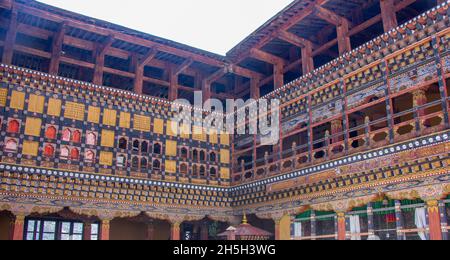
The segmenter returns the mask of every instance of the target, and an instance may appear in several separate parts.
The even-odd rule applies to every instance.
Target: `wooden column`
[[[274,64],[274,88],[275,90],[280,88],[283,87],[284,83],[284,64],[282,63],[276,63],[278,64]]]
[[[169,83],[170,81],[169,92],[169,100],[172,101],[176,100],[178,97],[178,74],[175,73],[173,69],[172,68],[170,72],[170,76]]]
[[[149,222],[148,224],[147,222],[147,240],[152,241],[150,240],[155,240],[155,226],[153,222]]]
[[[256,100],[260,98],[260,88],[259,83],[260,85],[260,80],[256,78],[251,78],[250,81],[250,88],[251,98]]]
[[[18,23],[17,20],[18,12],[17,10],[14,6],[11,12],[11,17],[9,25],[9,28],[5,39],[3,53],[2,59],[2,63],[10,65],[12,64],[13,55],[14,51],[14,46],[16,38],[17,32],[17,27]]]
[[[430,240],[442,240],[442,236],[441,221],[439,207],[439,201],[437,200],[429,200],[431,201],[427,201],[427,207],[429,224],[430,236]]]
[[[312,44],[309,42],[305,44],[305,45],[302,49],[301,47],[302,61],[302,69],[303,75],[305,75],[313,71],[314,69],[314,62],[312,53],[313,49]]]
[[[337,34],[338,42],[339,54],[342,55],[346,53],[351,51],[351,43],[349,33],[349,22],[346,20],[341,20],[341,24],[337,26]]]
[[[200,229],[200,238],[202,241],[206,241],[209,240],[209,226],[207,222],[203,223],[202,222]]]
[[[181,224],[183,223],[177,222],[173,222],[175,223],[171,223],[171,240],[173,241],[177,241],[181,240]]]
[[[428,103],[427,102],[426,91],[423,89],[418,89],[414,91],[413,92],[413,107],[416,108],[424,105]],[[417,114],[420,118],[421,117],[425,116],[425,109],[419,109],[417,110]]]
[[[92,223],[90,222],[85,222],[83,228],[83,240],[87,241],[91,240],[92,227]]]
[[[338,240],[346,240],[346,220],[345,213],[341,212],[337,213],[337,228]]]
[[[395,1],[393,0],[380,0],[381,13],[382,17],[383,25],[385,33],[386,32],[388,32],[398,26],[398,20],[397,22],[396,12]]]
[[[212,96],[211,91],[211,83],[206,80],[203,80],[202,83],[202,88],[203,102],[207,101],[207,100],[211,99]]]
[[[98,44],[95,50],[95,63],[94,72],[93,83],[97,85],[102,85],[103,83],[103,74],[105,62],[105,55],[106,51],[112,44],[114,40],[113,36],[110,36],[104,43],[100,44]]]
[[[342,126],[343,121],[339,119],[338,119],[331,121],[331,129],[332,143],[336,143],[342,140],[342,137],[340,136],[335,136],[338,134],[342,134],[343,130],[343,124]]]
[[[25,219],[26,216],[22,214],[15,214],[14,220],[12,224],[12,240],[16,240],[16,241],[25,239],[24,238],[24,235]]]
[[[291,235],[291,219],[290,215],[284,215],[283,217],[274,219],[275,225],[275,240],[279,241],[280,240],[290,240],[291,238],[290,233]]]
[[[134,58],[135,64],[134,66],[135,68],[134,91],[135,93],[139,94],[143,94],[143,85],[144,71],[145,67],[150,61],[154,59],[158,51],[156,48],[152,48],[144,57],[138,58]]]
[[[102,220],[100,225],[101,227],[99,240],[105,241],[110,240],[110,221],[112,220]]]
[[[58,32],[55,33],[52,44],[52,54],[49,69],[49,74],[56,75],[58,75],[59,69],[59,65],[62,52],[62,50],[64,39],[66,28],[66,27],[65,23],[61,23]]]

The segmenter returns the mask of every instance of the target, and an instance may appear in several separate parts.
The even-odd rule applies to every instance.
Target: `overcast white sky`
[[[134,29],[223,55],[269,19],[294,0],[39,0],[42,2],[89,16],[111,22]]]

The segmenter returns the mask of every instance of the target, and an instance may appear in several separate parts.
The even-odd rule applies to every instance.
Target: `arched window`
[[[206,160],[206,155],[205,151],[200,151],[200,161],[202,161],[202,162]]]
[[[161,169],[161,165],[159,160],[154,160],[153,163],[153,169],[156,170],[160,170]]]
[[[90,162],[90,163],[94,162],[95,157],[95,153],[91,150],[87,150],[89,151],[86,151],[85,156],[85,160],[86,162]]]
[[[127,139],[125,137],[121,137],[119,140],[119,149],[127,149],[128,144],[127,143]]]
[[[148,143],[147,141],[143,141],[141,144],[141,153],[147,153],[148,151]]]
[[[139,140],[134,140],[133,143],[133,151],[134,151],[138,152],[139,150],[140,144]]]
[[[146,158],[144,157],[142,157],[141,160],[141,169],[145,169],[144,170],[148,168],[148,162]]]
[[[181,147],[181,157],[187,159],[188,157],[188,150],[187,149],[183,147],[182,149]]]
[[[76,129],[73,133],[72,138],[72,142],[76,143],[80,143],[81,141],[81,132],[77,130]]]
[[[216,162],[217,158],[216,157],[216,153],[212,152],[210,154],[210,162]]]
[[[217,173],[217,172],[216,168],[211,168],[210,171],[210,176],[215,177]]]
[[[88,132],[86,136],[86,143],[89,145],[96,145],[96,138],[97,140],[96,134],[92,132]]]
[[[133,169],[137,169],[139,166],[139,158],[137,157],[133,157],[132,160],[132,167]]]
[[[195,165],[193,167],[193,174],[194,176],[198,176],[198,167],[199,166]]]
[[[193,154],[192,158],[194,161],[198,161],[198,151],[197,150],[193,150]]]
[[[206,174],[206,170],[205,166],[201,166],[200,169],[200,176],[204,177]]]
[[[6,143],[5,148],[6,151],[11,152],[16,152],[17,150],[17,141],[13,139],[9,139]]]
[[[63,130],[62,139],[63,141],[70,142],[72,137],[72,133],[70,129],[67,128]]]
[[[183,164],[180,165],[180,172],[185,175],[188,173],[187,165],[183,163]]]
[[[8,132],[11,133],[19,133],[20,124],[19,123],[17,120],[11,120],[8,125]]]
[[[49,158],[54,156],[54,150],[55,150],[53,146],[51,145],[46,145],[44,148],[44,155],[45,157],[49,157]]]
[[[61,158],[66,159],[69,157],[69,151],[68,147],[62,147],[60,153]]]
[[[78,149],[77,148],[73,148],[71,151],[70,156],[71,160],[79,160],[79,156],[80,154]]]
[[[154,145],[154,154],[161,154],[161,150],[162,150],[161,144],[157,143]]]
[[[50,126],[46,129],[45,136],[48,139],[56,139],[57,132],[55,127],[54,126]]]
[[[124,155],[118,155],[117,158],[117,166],[120,167],[125,167],[126,165],[126,159]]]

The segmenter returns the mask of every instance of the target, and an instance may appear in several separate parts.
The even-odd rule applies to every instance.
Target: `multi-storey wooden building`
[[[223,57],[181,44],[29,0],[1,0],[0,5],[0,50],[2,61],[0,68],[0,239],[148,239],[213,238],[230,224],[238,224],[245,209],[252,224],[275,234],[275,239],[447,239],[450,219],[450,178],[448,173],[450,160],[449,103],[450,47],[449,2],[441,0],[296,0]],[[193,101],[195,91],[202,91],[204,99],[264,98],[281,100],[279,127],[281,140],[274,146],[261,145],[259,135],[233,135],[223,130],[208,131],[198,124],[212,112],[199,109],[192,109],[194,124],[172,127],[172,101],[181,98]],[[267,114],[250,116],[237,124],[236,128],[248,126]]]

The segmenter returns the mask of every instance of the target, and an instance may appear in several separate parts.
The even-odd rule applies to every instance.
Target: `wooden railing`
[[[394,122],[392,128],[382,126],[390,125],[387,117],[378,119],[355,127],[343,132],[332,135],[326,133],[325,137],[314,141],[310,146],[307,144],[296,146],[279,153],[270,155],[266,154],[264,158],[260,158],[253,162],[236,162],[233,168],[235,177],[240,176],[240,181],[246,182],[289,172],[308,166],[325,162],[329,160],[334,160],[344,156],[382,147],[395,143],[412,139],[421,136],[441,131],[446,129],[444,118],[444,111],[440,111],[427,114],[420,116],[419,111],[423,111],[441,104],[440,100],[418,107],[403,111],[394,115],[392,122]],[[350,138],[344,138],[350,134],[354,135]],[[393,133],[393,140],[391,140],[391,128]]]

